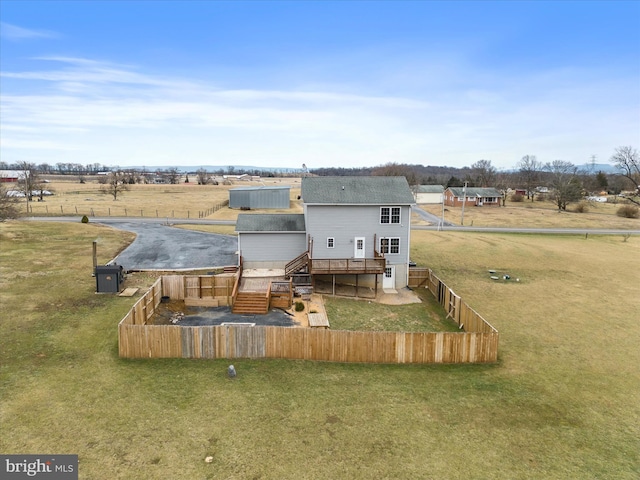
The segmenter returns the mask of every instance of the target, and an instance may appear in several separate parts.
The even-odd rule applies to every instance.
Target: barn
[[[5,183],[14,183],[25,178],[25,172],[17,170],[0,170],[0,182]]]
[[[254,209],[288,209],[290,206],[290,186],[279,186],[271,187],[262,186],[258,187],[240,187],[229,190],[229,208],[237,208],[245,210]]]

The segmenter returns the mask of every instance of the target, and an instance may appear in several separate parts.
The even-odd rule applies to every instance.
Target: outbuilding
[[[444,187],[441,185],[418,185],[416,192],[416,203],[421,204],[441,204],[443,201],[443,197]]]
[[[258,187],[240,187],[229,190],[229,208],[237,208],[245,210],[254,209],[286,209],[290,208],[290,186],[279,186],[271,187],[262,186]]]

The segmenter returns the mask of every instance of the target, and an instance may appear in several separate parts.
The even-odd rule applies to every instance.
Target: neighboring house
[[[441,204],[443,201],[443,197],[444,187],[441,185],[418,185],[416,192],[416,203],[421,204]]]
[[[466,192],[464,187],[448,187],[444,193],[444,201],[445,205],[458,207],[463,205],[463,203],[467,206],[500,206],[500,201],[502,197],[502,193],[494,188],[466,187]],[[463,200],[466,194],[466,201]]]
[[[290,206],[290,186],[283,186],[269,187],[264,186],[260,187],[240,187],[229,190],[229,208],[252,209],[288,209]]]
[[[325,279],[364,286],[388,288],[402,288],[408,284],[411,208],[415,201],[405,177],[303,177],[301,184],[301,194],[304,214],[300,215],[239,215],[236,229],[238,233],[239,251],[246,268],[284,268],[286,276],[305,274],[315,279]]]

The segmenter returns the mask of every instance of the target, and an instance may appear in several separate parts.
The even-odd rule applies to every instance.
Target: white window
[[[328,237],[327,240],[327,248],[334,248],[335,242],[335,241],[334,237]]]
[[[383,238],[384,237],[380,239],[380,254],[398,254],[400,253],[399,249],[400,245],[400,238],[396,237]]]
[[[385,224],[401,224],[401,207],[381,207],[380,223]]]

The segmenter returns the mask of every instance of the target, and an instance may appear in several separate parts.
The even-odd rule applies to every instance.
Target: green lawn
[[[640,475],[640,276],[637,267],[640,249],[639,237],[556,237],[438,232],[412,232],[413,260],[430,267],[469,304],[500,331],[500,361],[497,365],[435,366],[337,364],[296,361],[233,361],[239,377],[230,381],[225,374],[229,361],[161,360],[120,360],[117,355],[116,325],[136,299],[94,294],[95,284],[91,274],[91,241],[98,238],[100,263],[112,258],[131,236],[126,233],[94,225],[22,223],[0,224],[0,301],[3,312],[0,325],[0,451],[7,453],[78,453],[80,478],[103,479],[461,478],[536,479],[637,479]],[[508,272],[522,280],[517,283],[492,283],[485,272],[489,267]]]

